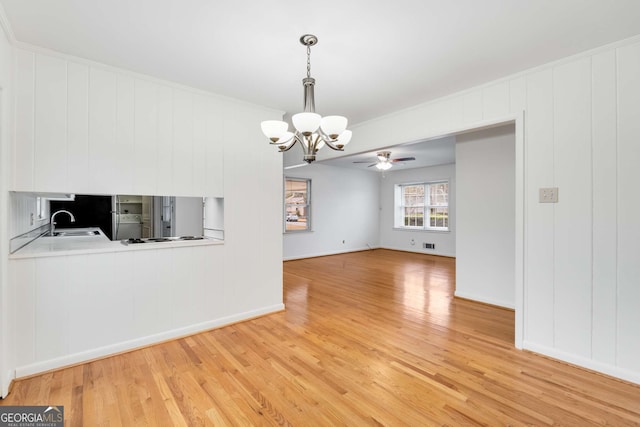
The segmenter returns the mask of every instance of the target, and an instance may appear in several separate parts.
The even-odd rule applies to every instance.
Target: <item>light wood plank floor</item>
[[[138,426],[263,425],[338,426],[385,425],[389,426],[538,425],[640,425],[640,387],[513,348],[513,312],[451,297],[455,282],[454,259],[382,250],[364,252],[288,262],[284,263],[286,311],[182,339],[16,382],[11,395],[0,404],[65,405],[66,426]]]

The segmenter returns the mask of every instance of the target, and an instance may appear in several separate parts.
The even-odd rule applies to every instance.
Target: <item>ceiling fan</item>
[[[390,151],[381,151],[377,153],[377,157],[378,161],[371,164],[367,167],[372,167],[374,166],[381,170],[386,170],[390,169],[393,165],[393,163],[400,162],[410,161],[415,160],[415,157],[407,157],[390,159],[391,153]],[[355,161],[352,163],[369,163],[369,161]]]

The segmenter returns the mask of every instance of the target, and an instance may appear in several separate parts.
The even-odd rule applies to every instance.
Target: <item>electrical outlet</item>
[[[550,188],[540,188],[539,191],[539,202],[542,203],[558,203],[558,189],[557,187],[554,187]]]
[[[426,249],[435,249],[435,243],[423,243],[423,248]]]
[[[30,225],[33,226],[34,224],[34,213],[30,213]]]

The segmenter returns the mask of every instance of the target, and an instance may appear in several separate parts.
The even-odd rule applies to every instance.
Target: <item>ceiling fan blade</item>
[[[403,157],[405,158],[399,158],[389,160],[392,162],[397,162],[410,161],[415,160],[415,157]]]
[[[371,164],[367,167],[372,167],[377,165],[379,163],[376,162],[376,163]]]

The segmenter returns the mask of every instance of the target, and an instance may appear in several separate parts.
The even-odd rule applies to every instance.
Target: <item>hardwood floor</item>
[[[16,382],[10,395],[0,405],[65,405],[66,426],[189,426],[292,425],[296,426],[381,425],[393,426],[534,425],[640,425],[640,387],[513,348],[513,312],[452,297],[455,280],[455,259],[383,250],[361,252],[284,263],[286,311],[174,341]]]

